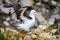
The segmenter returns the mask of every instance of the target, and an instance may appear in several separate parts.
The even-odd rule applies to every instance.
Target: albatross
[[[33,19],[27,19],[26,17],[22,16],[21,17],[23,20],[25,22],[21,24],[17,24],[17,29],[21,29],[25,31],[30,31],[30,28],[34,26],[36,22],[35,15],[36,14],[38,13],[34,10],[31,10],[29,16]]]

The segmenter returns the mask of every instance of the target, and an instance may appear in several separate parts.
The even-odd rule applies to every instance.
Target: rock
[[[40,2],[44,3],[48,3],[50,1],[48,0],[43,0]]]
[[[9,14],[9,12],[13,13],[15,11],[13,7],[7,8],[6,8],[2,6],[0,8],[2,12],[7,13],[5,14]]]
[[[47,24],[47,22],[45,18],[44,18],[40,12],[39,12],[37,16],[36,14],[36,17],[38,20],[40,24]]]
[[[16,4],[18,0],[6,0],[6,3],[9,4]]]
[[[31,37],[34,39],[38,37],[34,34],[31,34]]]
[[[6,21],[4,21],[3,24],[8,27],[11,25]]]
[[[21,7],[30,6],[32,6],[32,4],[30,0],[21,0]]]
[[[53,29],[52,28],[51,33],[55,34],[53,33],[57,32],[57,29]]]
[[[52,0],[49,4],[49,6],[52,10],[53,9],[57,7],[57,2],[53,1]]]
[[[23,40],[21,36],[19,39],[19,40]]]
[[[10,17],[8,17],[7,16],[6,21],[10,21]]]
[[[2,34],[5,30],[3,29],[4,28],[0,28]]]
[[[47,25],[39,25],[38,29],[43,30],[47,28]]]
[[[41,32],[39,29],[35,29],[35,31],[33,31],[33,33],[38,34],[42,33]]]
[[[55,21],[55,18],[50,18],[48,22],[50,25],[53,25]]]
[[[28,35],[24,37],[24,40],[32,40],[31,36],[28,36]]]

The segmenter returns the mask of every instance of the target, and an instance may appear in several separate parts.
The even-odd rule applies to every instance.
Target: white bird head
[[[30,15],[30,17],[35,17],[35,13],[38,13],[34,10],[31,10]]]

